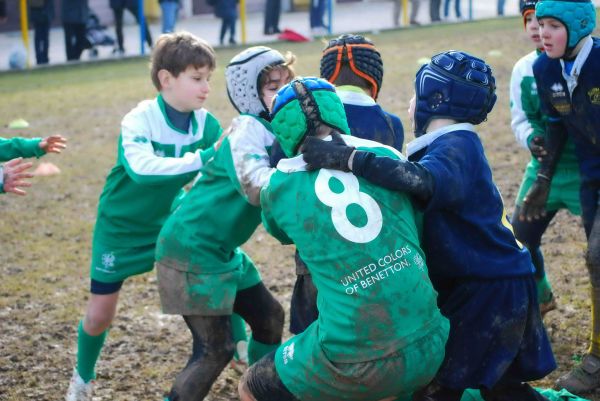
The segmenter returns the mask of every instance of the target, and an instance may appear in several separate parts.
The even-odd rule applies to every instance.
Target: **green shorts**
[[[237,292],[255,286],[261,282],[261,277],[253,262],[246,254],[242,252],[242,263],[233,270],[212,274],[206,274],[192,273],[185,271],[185,267],[172,260],[164,260],[156,262],[159,292],[163,313],[190,316],[214,316],[229,315],[233,313],[233,306]]]
[[[566,209],[575,215],[581,215],[581,208],[579,191],[581,183],[579,170],[572,168],[558,168],[552,179],[550,193],[546,205],[547,211],[553,211],[561,209]],[[538,167],[530,161],[526,168],[519,192],[517,198],[517,205],[522,206],[523,200],[536,178]]]
[[[440,319],[440,324],[427,331],[416,341],[390,355],[380,359],[356,363],[333,363],[326,357],[319,343],[319,324],[315,322],[302,333],[292,338],[278,348],[275,357],[276,370],[282,382],[295,397],[304,401],[328,400],[333,401],[353,401],[378,400],[395,395],[398,400],[410,400],[414,391],[423,387],[432,380],[443,360],[445,344],[448,336],[449,324],[446,319]]]
[[[148,272],[152,270],[154,264],[155,244],[138,247],[121,248],[113,246],[108,246],[94,239],[92,246],[92,257],[90,267],[90,277],[94,280],[105,283],[110,283],[122,281],[132,276]]]

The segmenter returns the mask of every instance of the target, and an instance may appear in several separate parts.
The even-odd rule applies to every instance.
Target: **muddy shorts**
[[[237,292],[254,286],[261,282],[261,277],[253,262],[246,254],[242,253],[242,263],[232,270],[211,274],[194,273],[185,271],[187,265],[179,264],[175,261],[164,262],[166,261],[156,262],[159,292],[163,313],[167,314],[209,316],[229,315],[233,313],[233,306]]]
[[[566,209],[575,215],[581,215],[580,192],[581,179],[579,171],[576,169],[563,168],[556,171],[552,179],[550,191],[546,205],[546,210],[551,211],[562,209]],[[538,169],[531,161],[527,166],[525,172],[519,191],[517,198],[517,205],[522,205],[523,199],[531,187],[536,178]]]
[[[139,247],[135,247],[121,248],[113,246],[108,246],[94,239],[92,246],[92,255],[90,269],[90,275],[91,279],[104,283],[113,283],[122,281],[132,276],[148,272],[152,270],[154,264],[155,244]]]
[[[331,362],[323,351],[319,342],[318,321],[311,325],[302,333],[292,338],[278,348],[275,357],[276,370],[283,384],[296,397],[304,401],[328,400],[333,401],[353,401],[378,400],[395,395],[398,400],[410,400],[413,392],[429,383],[433,378],[444,358],[444,347],[448,334],[448,321],[442,318],[439,325],[423,334],[418,340],[386,357],[369,361],[353,363],[343,363]]]

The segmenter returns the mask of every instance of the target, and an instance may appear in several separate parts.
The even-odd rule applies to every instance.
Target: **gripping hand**
[[[537,160],[541,162],[543,157],[548,154],[545,148],[545,141],[544,137],[540,136],[534,136],[531,141],[528,142],[529,149],[531,153]]]
[[[529,221],[536,220],[546,215],[545,207],[550,189],[550,179],[539,175],[536,179],[523,200],[523,204],[519,218],[521,221],[525,220]]]
[[[333,131],[331,141],[325,141],[312,136],[307,136],[304,140],[301,150],[304,160],[307,164],[307,170],[313,170],[323,168],[339,170],[347,172],[350,171],[348,163],[351,156],[355,148],[345,144],[339,133]]]

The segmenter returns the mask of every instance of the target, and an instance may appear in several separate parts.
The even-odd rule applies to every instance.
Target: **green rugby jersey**
[[[123,118],[118,145],[118,152],[116,164],[109,173],[99,201],[97,219],[93,238],[107,245],[123,247],[134,247],[154,244],[161,227],[167,217],[174,198],[182,186],[189,182],[214,155],[213,145],[219,137],[222,130],[214,116],[204,109],[195,110],[192,115],[190,127],[187,132],[179,130],[172,125],[167,117],[162,96],[159,95],[156,99],[143,101]]]
[[[168,266],[199,274],[209,274],[222,273],[239,267],[242,261],[242,257],[237,248],[248,240],[261,221],[259,202],[260,190],[268,181],[274,170],[269,166],[269,153],[274,137],[267,121],[251,115],[241,115],[232,121],[233,130],[216,153],[214,160],[203,169],[202,174],[165,223],[157,242],[156,260]]]
[[[513,68],[510,83],[510,96],[511,126],[519,144],[529,150],[528,143],[531,139],[532,135],[545,136],[546,122],[547,117],[542,114],[540,108],[540,101],[534,76],[532,67],[539,54],[536,50],[519,59]],[[563,173],[569,175],[579,171],[579,167],[575,153],[575,147],[573,141],[568,138],[557,166],[555,176],[553,180],[554,183],[557,175]],[[532,157],[530,162],[537,170],[539,167],[539,162],[536,158]]]
[[[420,247],[413,206],[407,195],[378,187],[349,173],[324,169],[308,172],[301,155],[294,158],[281,160],[267,187],[260,193],[264,227],[283,243],[295,243],[299,253],[311,273],[318,292],[317,302],[319,313],[317,324],[318,342],[330,361],[348,363],[372,360],[383,357],[407,346],[444,321],[436,305],[437,295],[430,282],[423,252]],[[402,157],[397,151],[375,142],[343,135],[347,144],[384,156],[395,158]]]

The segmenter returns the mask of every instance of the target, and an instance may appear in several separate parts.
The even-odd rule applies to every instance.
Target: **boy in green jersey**
[[[420,247],[413,205],[407,195],[380,188],[348,173],[324,169],[309,171],[298,149],[306,135],[328,138],[333,132],[349,134],[344,108],[332,84],[319,78],[296,79],[277,93],[272,110],[274,132],[288,159],[282,159],[261,195],[263,223],[268,231],[283,243],[294,243],[312,275],[317,291],[318,319],[305,330],[250,367],[240,382],[239,390],[242,401],[294,400],[313,401],[410,399],[411,394],[433,378],[442,361],[449,326],[436,305],[437,294],[429,279],[423,252]],[[378,143],[342,134],[344,141],[354,146],[396,159],[403,157],[397,150]]]
[[[110,325],[115,315],[121,285],[128,277],[152,270],[157,236],[169,213],[170,207],[176,195],[183,185],[190,181],[213,156],[220,143],[221,128],[217,120],[203,106],[210,91],[209,79],[215,67],[215,53],[208,43],[188,33],[165,34],[158,40],[152,54],[151,77],[154,85],[159,92],[157,97],[140,103],[123,118],[118,145],[117,161],[107,178],[99,203],[92,247],[91,272],[91,294],[85,317],[79,324],[77,362],[67,395],[67,401],[92,400],[92,380],[95,376],[94,369]]]
[[[186,366],[177,376],[168,397],[170,401],[200,401],[207,395],[213,383],[235,353],[231,315],[234,311],[251,326],[252,336],[248,343],[248,359],[251,364],[280,345],[283,330],[284,312],[281,306],[264,285],[253,262],[239,247],[247,241],[260,223],[259,193],[273,172],[269,162],[269,151],[274,139],[270,125],[269,106],[276,91],[293,77],[292,56],[286,58],[277,51],[262,45],[244,50],[233,58],[225,70],[227,89],[230,100],[241,115],[233,120],[231,132],[210,164],[203,169],[202,174],[166,221],[158,237],[156,255],[159,290],[163,312],[182,316],[191,332],[193,341],[192,353]]]
[[[520,0],[520,6],[526,32],[535,50],[520,59],[513,68],[510,84],[511,125],[518,142],[531,153],[532,157],[525,170],[524,176],[517,197],[515,210],[511,221],[516,238],[528,248],[536,270],[535,275],[541,315],[556,308],[551,286],[545,273],[544,258],[540,247],[542,236],[559,209],[566,209],[576,215],[581,215],[581,210],[579,192],[581,181],[574,143],[569,139],[563,150],[551,184],[550,194],[546,204],[547,213],[538,220],[527,220],[518,218],[523,205],[523,200],[536,178],[540,165],[540,161],[545,154],[544,144],[547,118],[540,109],[540,99],[533,72],[533,64],[543,50],[535,8],[539,0]]]
[[[13,193],[19,195],[24,195],[27,193],[22,189],[31,185],[26,179],[33,177],[33,174],[26,171],[33,165],[29,162],[24,162],[22,158],[27,158],[34,157],[38,158],[48,153],[59,153],[66,148],[66,139],[59,135],[53,135],[43,138],[34,138],[30,139],[18,137],[8,139],[0,138],[0,162],[7,161],[4,165],[0,165],[0,194],[5,193]]]

